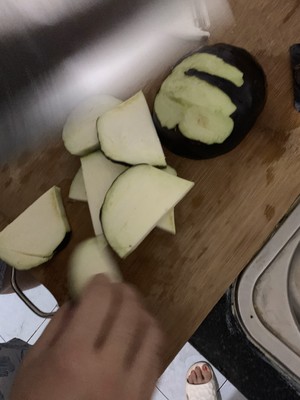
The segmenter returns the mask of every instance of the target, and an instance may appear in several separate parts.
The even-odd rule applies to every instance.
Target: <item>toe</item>
[[[194,371],[191,371],[191,372],[188,378],[188,383],[192,384],[196,384],[197,379],[196,375]]]
[[[200,367],[198,365],[195,369],[195,373],[197,378],[197,384],[201,384],[204,380],[204,378]]]
[[[197,375],[194,369],[191,374],[193,378],[193,384],[197,384],[197,379],[198,381]]]
[[[197,385],[198,384],[204,384],[209,382],[212,378],[212,373],[211,369],[208,364],[204,364],[200,367],[201,366],[196,366],[191,372],[187,379],[188,383],[191,384]]]
[[[210,367],[206,364],[204,364],[201,369],[202,370],[202,374],[204,378],[204,382],[202,383],[208,383],[212,378],[212,373]]]

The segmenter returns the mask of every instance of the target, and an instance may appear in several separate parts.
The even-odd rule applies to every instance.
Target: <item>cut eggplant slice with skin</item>
[[[299,44],[295,44],[290,47],[290,53],[291,63],[293,75],[293,79],[294,101],[294,106],[297,111],[300,112],[300,44],[298,43]]]
[[[65,212],[59,188],[53,187],[37,200],[9,225],[0,233],[0,258],[2,258],[1,251],[7,251],[23,254],[24,256],[50,259],[60,245],[68,235],[70,228]],[[27,269],[27,264],[23,265],[19,262],[18,269]],[[5,261],[12,265],[7,259]]]
[[[243,83],[241,87],[236,86],[238,74],[234,76],[235,83],[227,73],[221,74],[218,65],[214,67],[220,77],[215,74],[212,66],[209,74],[208,68],[198,68],[191,63],[189,56],[186,64],[187,70],[180,69],[184,61],[177,65],[167,79],[167,85],[163,84],[155,99],[153,119],[163,145],[176,154],[185,157],[195,159],[205,159],[215,157],[230,151],[238,145],[251,129],[264,108],[267,92],[267,83],[264,71],[252,55],[245,50],[234,46],[220,43],[215,45],[202,47],[196,54],[209,54],[214,55],[223,60],[227,64],[234,67],[243,74]],[[204,82],[221,91],[229,98],[237,109],[230,115],[222,106],[215,107],[212,101],[202,106],[209,109],[209,119],[211,120],[211,113],[221,113],[226,117],[230,117],[233,121],[233,128],[228,136],[231,121],[226,119],[226,130],[220,119],[213,124],[220,127],[218,131],[212,130],[212,136],[211,140],[204,139],[200,131],[197,135],[193,121],[195,116],[193,107],[191,111],[190,106],[201,106],[201,100],[195,102],[195,88],[190,94],[187,88],[180,102],[180,113],[178,113],[178,95],[175,104],[172,92],[172,73],[174,73],[175,92],[178,88],[178,77],[184,74],[186,78],[198,79],[201,83]],[[188,115],[194,117],[188,122]],[[169,86],[167,92],[164,86]],[[179,67],[179,72],[174,72]],[[215,104],[220,104],[218,99]]]
[[[226,116],[219,112],[208,109],[207,108],[194,106],[188,108],[179,124],[179,128],[183,135],[188,138],[194,140],[204,143],[208,145],[216,143],[223,143],[232,132],[234,125],[233,121],[230,117]]]
[[[158,222],[156,226],[158,228],[166,232],[171,234],[176,235],[175,213],[174,207],[173,209],[166,213]]]
[[[101,221],[104,235],[109,244],[118,255],[122,258],[126,257],[137,248],[137,247],[153,229],[161,218],[181,200],[193,187],[194,183],[171,175],[149,165],[138,165],[127,170],[116,179],[107,193],[101,211]]]
[[[241,88],[245,90],[250,90],[253,100],[253,104],[257,107],[261,107],[265,104],[266,96],[267,83],[265,74],[261,66],[252,54],[251,54],[245,49],[227,44],[220,43],[213,45],[204,47],[199,51],[211,54],[216,54],[227,63],[234,66],[243,72],[244,83]]]
[[[47,258],[29,255],[21,253],[15,252],[15,251],[0,247],[0,259],[12,267],[13,267],[19,270],[28,270],[43,264],[47,262],[51,257]]]
[[[160,121],[163,126],[169,129],[172,129],[179,124],[183,117],[185,111],[187,107],[183,106],[178,100],[170,98],[170,97],[161,91],[157,95],[155,101],[155,110]]]
[[[99,213],[108,190],[116,178],[128,168],[125,166],[111,161],[105,157],[101,151],[98,151],[81,158],[81,162],[85,187],[87,195],[88,203],[95,234],[95,235],[99,235],[103,232],[99,218]]]
[[[93,224],[95,227],[96,234],[100,234],[102,230],[99,218],[99,211],[102,205],[106,192],[116,177],[115,173],[122,173],[127,168],[113,164],[102,159],[105,156],[99,151],[101,159],[99,161],[99,156],[91,156],[90,160],[86,162],[87,176],[87,180],[91,181],[91,191],[90,195],[91,215],[93,215]],[[69,198],[74,200],[88,202],[82,170],[81,166],[72,183],[69,195]],[[174,210],[170,210],[157,224],[158,228],[173,234],[176,234]],[[173,175],[177,176],[176,170],[169,166],[167,166],[164,171]],[[109,176],[109,180],[102,179],[105,176]],[[104,172],[105,167],[109,168],[107,172]],[[112,165],[115,172],[112,175]],[[102,178],[98,180],[100,174]],[[92,202],[92,198],[96,200]],[[99,191],[96,193],[97,188]]]
[[[174,208],[169,211],[159,220],[157,224],[157,228],[158,228],[174,235],[176,234],[175,213],[175,212]],[[175,169],[168,165],[163,171],[170,174],[177,177],[177,173]]]
[[[122,277],[115,259],[108,244],[102,234],[101,236],[91,238],[84,241],[77,246],[71,256],[69,264],[69,287],[71,295],[75,298],[78,298],[89,281],[97,274],[104,274],[113,282],[122,282]]]
[[[78,201],[87,202],[87,196],[84,181],[82,169],[82,167],[80,167],[73,180],[70,187],[69,196],[70,199]]]
[[[112,110],[104,114],[99,118],[97,123],[98,135],[101,149],[106,157],[114,161],[124,163],[130,165],[135,165],[143,163],[165,168],[166,163],[164,154],[152,120],[151,114],[145,98],[142,92],[138,93]]]
[[[180,63],[175,67],[172,73],[180,73],[184,74],[187,70],[193,69],[196,71],[205,73],[209,74],[213,76],[222,78],[230,82],[236,86],[241,87],[244,83],[243,72],[234,66],[229,64],[219,57],[213,54],[205,53],[196,53],[186,58]]]
[[[205,81],[213,86],[217,87],[225,93],[232,101],[235,105],[239,112],[243,111],[243,108],[249,109],[252,105],[252,100],[251,91],[237,90],[235,85],[231,82],[225,79],[218,77],[202,72],[200,72],[194,69],[191,69],[185,72],[185,76],[192,76],[197,78],[202,81]]]
[[[162,93],[166,94],[169,98],[176,100],[182,104],[183,106],[196,105],[203,107],[211,108],[217,111],[221,112],[225,115],[229,116],[236,111],[236,107],[228,95],[218,88],[194,76],[187,76],[185,75],[178,77],[172,74],[162,83],[161,89]],[[155,110],[157,110],[157,104],[155,104]]]
[[[96,122],[99,116],[112,109],[121,103],[121,100],[109,95],[96,95],[85,100],[74,109],[69,116],[64,127],[62,135],[65,147],[71,154],[81,156],[85,155],[100,148],[97,132]]]

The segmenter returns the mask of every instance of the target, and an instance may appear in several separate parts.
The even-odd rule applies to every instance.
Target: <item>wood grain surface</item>
[[[222,41],[244,47],[255,55],[265,70],[269,84],[267,104],[255,127],[243,142],[230,153],[215,159],[200,161],[187,160],[166,152],[168,163],[177,169],[179,176],[196,182],[195,187],[176,208],[177,236],[173,236],[155,229],[137,250],[125,261],[120,263],[125,279],[138,287],[145,297],[154,314],[158,317],[168,335],[168,346],[165,352],[165,363],[169,362],[192,334],[226,290],[263,244],[300,193],[300,115],[294,110],[289,55],[289,46],[300,40],[300,4],[298,0],[236,0],[231,2],[236,23],[225,30],[215,25],[210,43]],[[93,234],[88,208],[86,204],[70,201],[68,197],[69,185],[80,164],[79,159],[68,154],[59,138],[34,154],[24,154],[15,164],[5,165],[0,171],[0,229],[11,221],[40,195],[53,185],[61,186],[67,213],[73,232],[72,239],[66,249],[56,256],[47,264],[33,271],[34,275],[50,289],[61,304],[68,298],[66,279],[68,259],[76,243]],[[151,98],[157,87],[152,86],[148,93]]]

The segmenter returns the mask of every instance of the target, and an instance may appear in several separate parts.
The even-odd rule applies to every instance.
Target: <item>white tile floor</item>
[[[0,297],[0,341],[4,342],[16,337],[24,340],[31,344],[34,344],[47,326],[49,320],[38,317],[29,310],[15,294],[2,294]],[[196,362],[206,359],[188,343],[187,343],[169,366],[165,372],[157,383],[157,387],[153,396],[152,400],[185,400],[185,375],[190,366]],[[54,310],[57,304],[53,296],[49,293],[47,289],[41,285],[26,292],[27,296],[34,302],[44,311],[50,311]],[[220,400],[246,400],[246,398],[240,393],[237,390],[219,371],[213,368],[218,384],[220,396]]]

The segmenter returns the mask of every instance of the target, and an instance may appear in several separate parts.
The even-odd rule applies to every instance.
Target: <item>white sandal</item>
[[[187,373],[186,380],[186,394],[188,400],[217,400],[217,395],[216,380],[212,368],[205,362],[198,362],[191,366]],[[212,376],[211,380],[207,383],[201,384],[191,384],[188,382],[188,378],[191,373],[198,365],[201,369],[204,364],[210,369]]]

